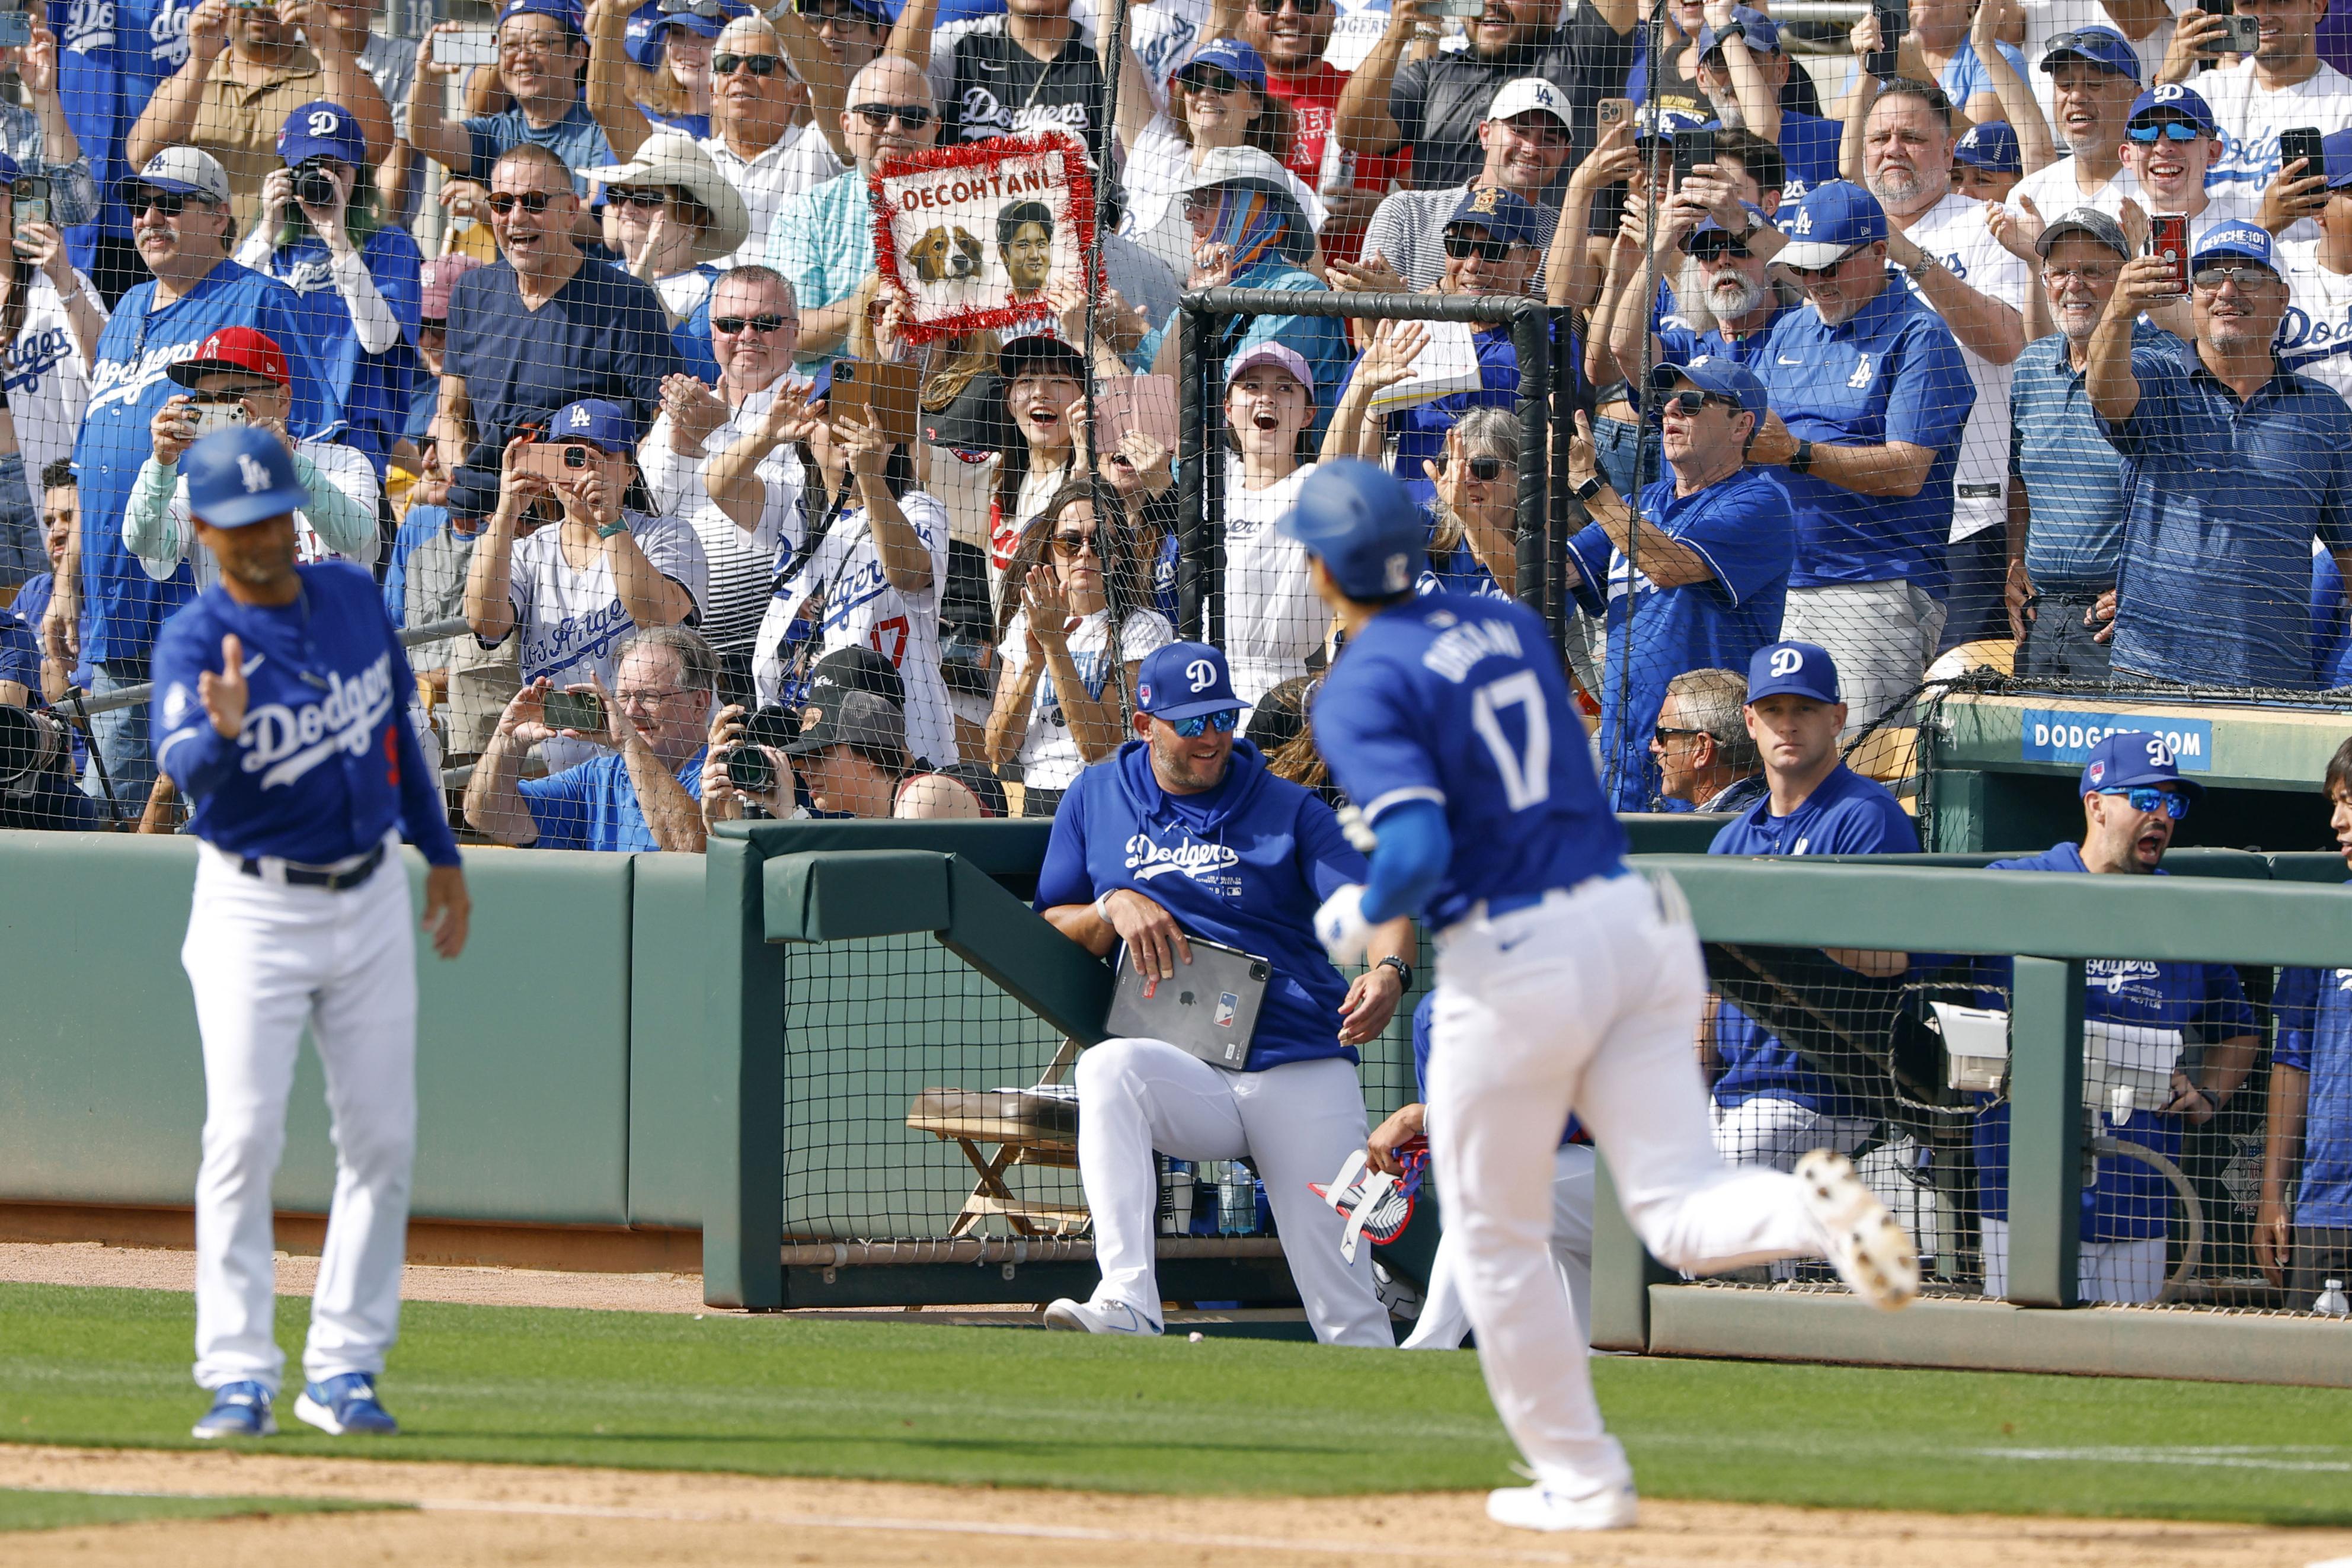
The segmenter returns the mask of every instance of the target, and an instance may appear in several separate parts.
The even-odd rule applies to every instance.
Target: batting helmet
[[[1342,458],[1322,464],[1301,484],[1294,508],[1278,521],[1278,532],[1295,540],[1322,562],[1341,591],[1358,601],[1381,600],[1411,591],[1425,568],[1426,520],[1398,481],[1383,468],[1360,459]]]

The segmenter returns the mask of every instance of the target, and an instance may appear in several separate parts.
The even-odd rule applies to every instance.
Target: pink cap
[[[421,269],[422,294],[421,316],[425,320],[442,321],[447,318],[453,287],[458,278],[484,265],[478,259],[461,254],[453,254],[425,261]]]
[[[1302,385],[1311,404],[1316,399],[1316,382],[1313,371],[1302,355],[1293,349],[1277,342],[1265,342],[1252,347],[1237,354],[1229,365],[1227,380],[1228,386],[1245,371],[1258,365],[1269,364],[1283,369]]]

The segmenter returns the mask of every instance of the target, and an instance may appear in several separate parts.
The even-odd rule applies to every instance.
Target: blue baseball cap
[[[701,37],[714,39],[735,19],[755,14],[740,0],[656,0],[656,34],[672,26],[682,27]]]
[[[647,0],[631,13],[625,26],[624,49],[630,61],[643,69],[656,69],[662,60],[664,46],[664,20],[658,0]]]
[[[1174,76],[1181,82],[1203,67],[1222,69],[1247,84],[1262,95],[1266,91],[1267,73],[1264,59],[1253,46],[1237,38],[1223,37],[1212,41],[1196,50],[1192,58]]]
[[[2210,260],[2227,258],[2249,259],[2276,273],[2278,269],[2269,232],[2251,223],[2235,222],[2217,225],[2198,237],[2189,262],[2192,269]]]
[[[1732,12],[1732,20],[1739,26],[1748,47],[1752,53],[1769,53],[1779,49],[1780,25],[1764,13],[1745,5],[1736,5]],[[1712,26],[1702,26],[1696,40],[1697,57],[1702,61],[1717,47],[1718,42]]]
[[[1277,531],[1321,560],[1341,591],[1353,599],[1370,601],[1410,591],[1425,569],[1426,519],[1400,483],[1385,467],[1357,458],[1341,458],[1319,464],[1300,486],[1294,507],[1277,521]]]
[[[1740,232],[1725,228],[1710,212],[1683,240],[1682,248],[1686,252],[1696,253],[1696,242],[1706,235],[1728,235],[1735,238],[1741,237]],[[1769,223],[1769,218],[1761,208],[1743,201],[1740,204],[1744,211],[1756,218]]]
[[[1634,140],[1637,147],[1664,138],[1670,138],[1678,131],[1718,127],[1719,122],[1710,116],[1691,110],[1671,108],[1659,108],[1654,115],[1644,113]]]
[[[2331,191],[2352,186],[2352,131],[2341,131],[2326,134],[2322,140],[2323,159],[2327,171],[2325,188]]]
[[[367,164],[364,137],[352,114],[335,103],[321,99],[300,105],[288,114],[277,141],[277,151],[283,163],[293,169],[314,157],[328,156],[357,168]]]
[[[532,14],[545,16],[557,22],[576,37],[584,38],[584,10],[579,0],[509,0],[499,10],[496,26],[502,27],[505,22],[520,16]]]
[[[638,441],[633,421],[619,405],[604,399],[587,399],[564,406],[551,422],[543,440],[552,443],[583,442],[609,454],[630,454]]]
[[[2134,731],[2117,731],[2107,736],[2090,748],[2081,778],[2079,794],[2171,782],[2180,787],[2180,792],[2200,800],[2205,790],[2200,781],[2182,776],[2171,747],[2158,735]]]
[[[2139,94],[2133,102],[2127,120],[2127,126],[2173,114],[2190,120],[2210,137],[2221,134],[2210,105],[2200,94],[2179,83],[2164,83]]]
[[[1859,246],[1885,240],[1888,232],[1884,209],[1874,195],[1858,183],[1837,179],[1816,186],[1801,199],[1794,210],[1777,223],[1790,242],[1773,259],[1788,266],[1812,269],[1828,266]]]
[[[1444,225],[1446,231],[1462,225],[1475,225],[1485,228],[1492,238],[1512,245],[1534,246],[1541,244],[1536,208],[1518,193],[1496,187],[1481,187],[1466,193]]]
[[[1792,694],[1827,704],[1841,702],[1837,673],[1832,657],[1824,648],[1807,642],[1783,641],[1759,649],[1750,660],[1746,702],[1750,706],[1772,695]]]
[[[308,492],[296,476],[291,453],[274,434],[256,427],[241,425],[216,431],[194,442],[181,458],[180,470],[187,484],[190,510],[198,519],[215,528],[236,528],[296,511],[309,506]]]
[[[1733,399],[1741,409],[1754,415],[1760,423],[1769,408],[1769,396],[1765,385],[1750,370],[1727,355],[1701,356],[1685,364],[1658,363],[1651,369],[1652,390],[1662,393],[1677,390],[1684,382],[1702,392]]]
[[[1141,664],[1137,690],[1137,709],[1157,718],[1171,722],[1212,713],[1236,709],[1244,706],[1233,689],[1225,653],[1209,643],[1194,642],[1176,642],[1153,650]]]
[[[2053,75],[2057,65],[2072,61],[2085,62],[2138,83],[2141,79],[2141,63],[2136,48],[2120,32],[2109,27],[2096,26],[2057,34],[2049,40],[2039,68]]]
[[[1974,125],[1955,143],[1954,159],[1988,172],[2022,174],[2021,150],[2013,127],[2005,121],[1993,120]]]

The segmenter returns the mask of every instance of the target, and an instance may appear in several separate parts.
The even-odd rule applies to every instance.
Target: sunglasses
[[[763,333],[774,332],[786,323],[787,319],[782,313],[765,312],[747,317],[738,316],[710,317],[710,325],[715,331],[730,335],[740,334],[748,329]]]
[[[930,124],[935,117],[933,109],[922,106],[868,103],[851,107],[851,111],[860,116],[873,131],[883,131],[893,119],[908,131],[919,131]]]
[[[1476,258],[1491,263],[1499,263],[1508,259],[1511,247],[1507,242],[1491,236],[1481,238],[1447,234],[1443,239],[1444,255],[1448,258],[1456,260]]]
[[[1066,559],[1075,559],[1082,554],[1095,552],[1094,535],[1087,533],[1055,533],[1051,539],[1056,553]]]
[[[1213,729],[1220,733],[1230,733],[1238,726],[1241,711],[1237,707],[1220,710],[1179,720],[1166,721],[1181,737],[1189,739],[1200,737],[1205,731]]]
[[[2126,133],[2129,140],[2143,144],[2153,144],[2160,139],[2180,143],[2191,142],[2203,137],[2205,132],[2194,124],[2179,120],[2168,120],[2156,123],[2128,126]]]
[[[1662,749],[1669,744],[1671,737],[1694,737],[1710,733],[1703,729],[1659,725],[1654,729],[1654,739]]]
[[[1816,279],[1827,277],[1845,266],[1855,256],[1868,248],[1866,245],[1850,248],[1829,263],[1818,267],[1807,267],[1784,263],[1785,269],[1792,276],[1801,279]]]
[[[1753,253],[1744,241],[1711,236],[1693,243],[1686,247],[1687,254],[1694,259],[1703,263],[1711,261],[1727,255],[1740,259],[1748,259]]]
[[[1506,465],[1501,459],[1490,456],[1466,458],[1465,465],[1468,473],[1473,479],[1482,482],[1492,482],[1499,476]],[[1441,474],[1447,470],[1451,459],[1442,453],[1436,460],[1436,467]]]
[[[691,14],[706,20],[716,20],[725,13],[725,0],[660,0],[658,8],[660,13],[667,16]]]
[[[1730,408],[1736,407],[1729,400],[1695,389],[1683,389],[1669,394],[1661,406],[1673,408],[1686,416],[1695,415],[1708,405]]]
[[[1231,96],[1243,85],[1238,78],[1227,72],[1212,68],[1184,78],[1184,84],[1192,90],[1219,96]]]
[[[1287,0],[1293,9],[1299,16],[1310,16],[1319,14],[1323,7],[1323,0]],[[1278,15],[1286,0],[1254,0],[1255,8],[1260,16],[1272,16]]]
[[[191,202],[205,207],[217,205],[208,198],[192,193],[165,192],[151,188],[135,191],[125,199],[125,204],[134,217],[142,214],[151,208],[165,217],[179,217]]]
[[[800,14],[820,26],[827,23],[853,24],[886,29],[890,24],[886,17],[877,17],[852,5],[812,5],[803,3],[797,7]]]
[[[2163,810],[2173,821],[2180,821],[2188,815],[2191,803],[2190,798],[2184,794],[2167,792],[2154,785],[2100,789],[2099,794],[2124,797],[2135,811],[2150,814]]]
[[[641,210],[664,208],[669,201],[669,193],[667,188],[622,187],[614,186],[606,188],[605,195],[608,204],[635,207]]]
[[[2276,281],[2276,275],[2267,268],[2257,266],[2200,267],[2192,274],[2191,282],[2196,288],[2209,292],[2217,291],[2226,284],[2234,284],[2242,290]]]
[[[273,382],[190,393],[191,402],[200,406],[234,406],[241,403],[247,398],[265,395],[280,389]]]
[[[546,212],[551,204],[570,193],[552,193],[541,192],[521,193],[496,193],[486,198],[494,215],[508,216],[519,206],[527,214],[537,215]]]
[[[739,67],[748,69],[754,78],[768,78],[785,68],[782,56],[771,54],[740,54],[729,52],[714,54],[712,60],[712,70],[717,77],[723,78],[733,74]]]

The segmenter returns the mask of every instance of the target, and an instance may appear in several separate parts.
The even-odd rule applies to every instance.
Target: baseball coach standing
[[[287,449],[267,431],[239,426],[199,440],[183,459],[196,535],[220,562],[220,580],[171,618],[156,643],[152,729],[157,760],[194,803],[192,829],[202,843],[184,958],[203,1039],[207,1108],[196,1194],[196,1381],[215,1396],[194,1437],[268,1437],[284,1357],[275,1343],[271,1191],[301,1030],[312,1024],[324,1074],[339,1167],[304,1356],[307,1385],[296,1414],[330,1434],[395,1430],[373,1387],[395,1333],[415,1139],[415,969],[407,881],[394,847],[403,827],[429,861],[424,922],[443,958],[456,957],[467,936],[469,905],[457,849],[408,716],[414,676],[369,574],[341,562],[297,565],[293,512],[308,504]]]

